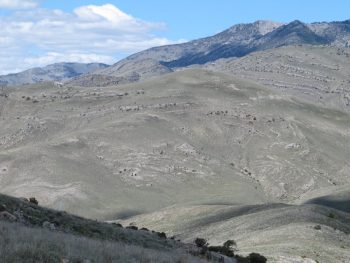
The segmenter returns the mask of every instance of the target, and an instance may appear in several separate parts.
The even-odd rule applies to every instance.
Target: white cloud
[[[29,0],[0,0],[0,8],[17,9],[23,9],[34,8],[38,5],[37,2]]]
[[[75,9],[74,12],[79,18],[90,21],[95,21],[104,20],[104,19],[116,25],[127,22],[128,23],[133,22],[134,18],[128,14],[124,13],[119,9],[113,5],[109,4],[105,4],[107,5],[99,6],[90,5],[88,6],[83,6]]]
[[[123,12],[114,5],[107,4],[101,6],[91,5],[78,7],[73,12],[69,13],[59,10],[37,8],[17,11],[5,16],[0,16],[0,74],[26,69],[35,66],[40,66],[52,63],[64,61],[113,63],[124,56],[150,47],[174,43],[175,42],[158,35],[165,27],[163,23],[155,23],[141,20]]]

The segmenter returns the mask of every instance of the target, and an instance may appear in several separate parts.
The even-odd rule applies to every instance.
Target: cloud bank
[[[170,44],[175,42],[157,35],[166,27],[163,23],[155,23],[142,20],[125,13],[112,4],[107,4],[99,6],[93,5],[81,6],[70,12],[65,12],[61,10],[53,10],[36,7],[36,3],[32,1],[0,0],[0,7],[14,8],[18,9],[0,17],[0,74],[6,74],[12,72],[17,72],[32,67],[41,66],[57,62],[102,62],[110,64],[114,63],[119,59],[129,54],[154,46]]]
[[[33,8],[37,6],[38,5],[36,2],[29,0],[0,0],[0,8],[15,9],[22,9]]]

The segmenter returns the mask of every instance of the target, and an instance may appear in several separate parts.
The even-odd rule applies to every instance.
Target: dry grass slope
[[[102,263],[136,263],[140,262],[145,263],[177,263],[181,262],[186,263],[193,263],[208,262],[194,257],[187,254],[182,250],[161,250],[149,249],[133,245],[120,242],[114,242],[88,238],[75,235],[54,232],[44,229],[26,227],[21,225],[12,223],[0,222],[0,262],[5,263],[60,263],[64,262],[71,263],[85,262]]]

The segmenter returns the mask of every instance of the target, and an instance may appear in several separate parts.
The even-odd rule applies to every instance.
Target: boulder
[[[4,220],[13,222],[17,221],[17,220],[16,216],[15,216],[10,213],[6,211],[2,211],[1,213],[0,211],[0,220]]]

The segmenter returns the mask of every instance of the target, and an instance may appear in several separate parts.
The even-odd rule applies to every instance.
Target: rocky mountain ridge
[[[203,64],[213,62],[219,59],[228,58],[236,58],[243,57],[251,53],[291,45],[326,45],[340,47],[348,47],[350,42],[350,20],[340,22],[320,23],[307,24],[297,20],[287,23],[288,24],[269,21],[259,21],[248,24],[239,24],[213,36],[191,41],[186,43],[156,47],[134,54],[118,62],[110,67],[95,73],[94,76],[98,75],[100,79],[108,79],[104,83],[105,86],[121,83],[132,82],[170,72],[176,69],[186,67],[197,64]],[[94,86],[96,82],[90,82],[86,80],[92,77],[88,74],[76,78],[70,83],[71,85]],[[125,72],[124,68],[128,68],[128,72]]]

